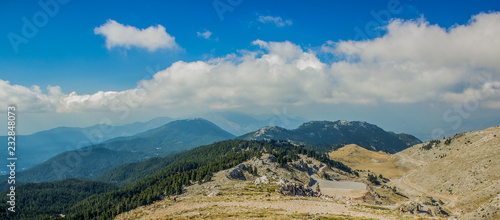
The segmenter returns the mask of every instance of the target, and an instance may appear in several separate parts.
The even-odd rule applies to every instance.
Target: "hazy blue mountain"
[[[17,179],[22,182],[41,182],[73,177],[94,178],[115,167],[127,163],[141,161],[154,157],[159,157],[190,149],[200,145],[211,144],[218,141],[234,138],[234,135],[228,133],[209,121],[202,119],[190,119],[186,120],[180,120],[171,122],[160,127],[129,137],[121,137],[112,139],[100,144],[90,146],[77,150],[64,152],[38,165],[19,173]]]
[[[288,140],[302,144],[312,144],[327,145],[331,146],[339,144],[355,144],[371,150],[386,150],[392,152],[398,152],[416,144],[421,143],[419,139],[411,135],[405,134],[396,134],[392,132],[388,132],[375,125],[367,123],[363,121],[354,121],[350,122],[344,121],[312,121],[303,124],[296,129],[290,130],[275,126],[265,127],[253,132],[238,137],[238,139],[253,140],[275,139],[276,140]]]
[[[214,112],[203,115],[201,117],[208,120],[212,122],[223,129],[237,136],[245,134],[249,132],[254,131],[263,127],[270,126],[278,126],[289,129],[295,129],[300,125],[307,121],[307,120],[303,118],[281,113],[277,110],[274,115],[270,114],[260,115],[252,115],[235,112]]]
[[[16,150],[18,161],[18,169],[26,169],[42,162],[60,153],[67,151],[74,150],[94,144],[97,144],[110,139],[117,137],[134,135],[163,125],[173,120],[167,117],[159,117],[146,122],[137,122],[118,126],[96,125],[84,128],[70,127],[60,127],[35,133],[30,135],[21,135],[17,136],[17,146],[19,146]],[[7,151],[0,151],[0,158],[7,158]],[[6,167],[1,167],[0,171],[4,172],[7,170]],[[1,136],[0,139],[6,139],[6,136]]]
[[[149,157],[156,156],[162,156],[192,148],[200,145],[209,144],[219,141],[234,138],[235,136],[224,130],[208,120],[198,118],[196,119],[189,119],[173,121],[163,126],[129,137],[120,137],[109,140],[99,145],[101,147],[114,150],[136,152],[140,152]]]

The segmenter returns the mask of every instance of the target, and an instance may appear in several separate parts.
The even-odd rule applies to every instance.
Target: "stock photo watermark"
[[[9,205],[8,211],[15,212],[16,188],[15,190],[16,180],[16,163],[17,159],[16,150],[16,123],[17,119],[16,110],[17,110],[15,105],[9,105],[7,108],[7,123],[8,133],[7,139],[8,155],[7,159],[8,163],[7,167],[9,168],[9,173],[7,182],[9,186],[8,191],[7,197],[10,198],[6,201]]]
[[[464,120],[470,118],[472,113],[473,113],[479,109],[481,102],[486,100],[494,94],[494,90],[479,91],[481,90],[473,90],[473,94],[470,98],[465,99],[460,103],[456,104],[444,111],[442,115],[442,119],[445,123],[450,124],[451,130],[456,131],[461,127]],[[492,74],[482,74],[477,77],[476,80],[479,85],[484,85],[493,82]],[[445,135],[445,129],[441,128],[436,128],[432,130],[432,139],[439,139]]]
[[[45,27],[49,22],[50,18],[54,18],[59,12],[60,6],[66,4],[71,0],[39,0],[37,3],[41,10],[39,10],[29,17],[23,16],[21,19],[22,23],[23,23],[20,29],[20,32],[10,32],[6,35],[15,53],[18,54],[19,52],[19,48],[21,44],[28,44],[30,40],[36,36],[41,28]]]
[[[364,40],[376,37],[380,34],[381,30],[379,28],[391,20],[395,15],[399,14],[403,11],[403,7],[399,0],[391,0],[387,2],[387,8],[377,12],[373,10],[370,11],[370,15],[375,19],[366,23],[363,29],[358,26],[354,27],[355,34],[354,41]]]
[[[236,6],[240,5],[243,1],[244,0],[214,0],[212,3],[213,6],[221,22],[222,21],[224,20],[224,13],[229,12],[233,12]]]
[[[282,109],[281,113],[278,108],[274,108],[272,109],[273,113],[274,114],[269,123],[269,126],[273,126],[288,127],[290,124],[290,119],[293,117],[287,113],[287,108],[285,105]]]

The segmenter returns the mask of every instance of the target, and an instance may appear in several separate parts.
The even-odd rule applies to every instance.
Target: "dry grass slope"
[[[406,166],[400,162],[400,158],[380,151],[379,152],[371,151],[354,144],[350,144],[335,151],[332,151],[329,155],[331,159],[340,161],[344,163],[354,169],[365,170],[369,170],[377,174],[381,174],[385,177],[392,178],[402,177],[402,175],[406,173],[411,169]]]
[[[416,145],[399,153],[414,160],[422,161],[424,165],[418,169],[413,171],[408,175],[408,179],[412,182],[421,186],[435,193],[447,195],[455,199],[454,206],[457,212],[465,214],[463,217],[472,219],[483,218],[495,218],[498,214],[499,206],[495,199],[499,197],[500,193],[500,127],[497,126],[483,130],[465,133],[454,136],[447,141],[442,140],[427,150],[423,148],[426,144],[422,144]]]

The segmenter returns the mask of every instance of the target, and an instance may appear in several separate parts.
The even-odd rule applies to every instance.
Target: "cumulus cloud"
[[[139,29],[135,27],[121,24],[113,20],[108,20],[106,23],[94,29],[94,33],[105,37],[106,41],[106,46],[109,50],[114,47],[124,47],[128,49],[133,46],[146,49],[151,52],[160,49],[175,49],[179,47],[175,41],[175,37],[168,34],[162,25],[158,25],[155,27],[151,26],[145,29]]]
[[[281,27],[288,26],[292,25],[294,23],[290,20],[285,20],[278,16],[262,16],[262,15],[258,17],[258,21],[265,24],[266,23],[274,23],[277,27]]]
[[[213,33],[207,30],[204,32],[197,32],[197,36],[200,37],[204,38],[205,39],[209,39],[212,34]]]
[[[335,93],[336,101],[341,102],[355,101],[372,102],[384,101],[391,102],[417,102],[429,100],[448,102],[462,100],[468,97],[465,92],[472,89],[479,91],[486,82],[480,80],[488,77],[493,81],[491,85],[492,92],[497,93],[498,89],[496,82],[500,74],[500,63],[496,61],[500,55],[500,29],[494,27],[500,25],[500,14],[496,13],[475,15],[466,25],[457,25],[448,29],[442,28],[436,25],[431,25],[423,19],[406,21],[400,20],[394,20],[387,27],[387,34],[379,38],[366,41],[354,41],[328,42],[322,46],[322,51],[333,54],[342,60],[331,65],[332,75],[338,83],[338,89]],[[455,94],[453,100],[449,100],[450,94]]]
[[[165,109],[184,106],[205,109],[225,109],[258,106],[294,105],[298,106],[316,103],[329,103],[340,104],[347,103],[364,104],[444,102],[454,104],[473,101],[480,102],[482,107],[493,108],[500,108],[500,63],[498,59],[500,55],[500,28],[500,13],[477,14],[467,24],[459,25],[446,29],[429,23],[422,19],[409,21],[395,20],[388,24],[386,34],[379,38],[362,41],[354,41],[326,42],[319,50],[305,49],[291,42],[269,42],[257,40],[251,43],[259,48],[254,51],[247,51],[206,61],[186,62],[178,61],[166,69],[157,72],[152,79],[139,81],[136,88],[123,91],[102,91],[90,95],[64,94],[59,87],[48,87],[46,95],[37,87],[28,88],[0,80],[0,98],[8,101],[2,103],[22,103],[31,108],[49,111],[68,112],[107,109],[116,109],[125,104],[132,108],[141,107],[157,107]],[[336,57],[335,61],[328,63],[322,62],[319,57],[323,54],[330,54]]]

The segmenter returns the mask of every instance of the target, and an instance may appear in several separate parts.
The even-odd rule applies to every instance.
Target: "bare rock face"
[[[246,179],[241,169],[237,168],[235,168],[230,171],[229,172],[227,176],[227,178],[231,179],[246,180]]]
[[[264,176],[257,178],[254,182],[255,185],[264,184],[269,184],[270,182],[268,178],[266,178],[268,177],[264,175]]]
[[[281,192],[283,195],[294,196],[315,197],[319,196],[319,194],[315,192],[310,188],[309,187],[302,184],[296,183],[286,183],[281,186],[280,194]]]
[[[301,160],[298,161],[293,163],[292,166],[301,171],[308,171],[309,168],[306,163]]]
[[[246,165],[242,164],[239,165],[235,168],[237,168],[241,170],[246,170],[244,171],[248,170],[248,167]]]

